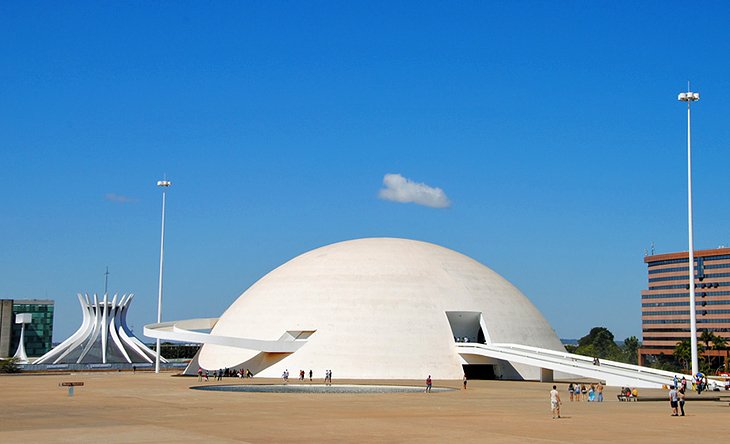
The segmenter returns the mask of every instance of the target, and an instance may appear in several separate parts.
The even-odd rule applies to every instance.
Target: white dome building
[[[225,312],[212,329],[210,336],[250,342],[295,341],[298,349],[281,352],[268,348],[249,349],[206,342],[186,372],[195,373],[197,369],[248,368],[257,376],[279,377],[286,368],[294,375],[300,369],[312,369],[319,378],[330,368],[336,378],[419,379],[429,374],[438,379],[460,379],[465,372],[511,379],[540,379],[540,368],[457,352],[456,342],[514,343],[560,351],[564,349],[557,335],[533,304],[514,286],[489,268],[462,254],[430,243],[395,238],[371,238],[341,242],[310,251],[293,259],[269,273],[244,292]]]

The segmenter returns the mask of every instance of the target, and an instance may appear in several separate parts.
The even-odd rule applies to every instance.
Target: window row
[[[685,263],[689,262],[688,261],[688,258],[678,259],[663,260],[649,263],[648,266],[649,267],[672,264]]]
[[[679,275],[677,276],[668,276],[649,278],[649,282],[665,281],[676,280],[689,280],[689,277],[686,275]],[[730,273],[708,273],[704,274],[703,278],[729,277],[730,277]]]
[[[642,312],[642,316],[657,316],[661,315],[672,316],[677,316],[688,315],[690,314],[689,310],[681,310],[679,311],[652,311]],[[714,314],[730,314],[730,309],[719,309],[715,310],[701,310],[701,315]],[[697,311],[697,314],[700,314],[700,311]]]
[[[653,299],[672,298],[676,298],[683,297],[688,298],[690,293],[686,292],[684,293],[676,293],[660,294],[646,295],[642,295],[642,299]],[[698,292],[697,295],[701,297],[706,296],[726,296],[730,295],[730,291],[714,291],[709,293],[705,292]]]
[[[653,290],[674,289],[680,289],[682,288],[687,289],[687,284],[680,285],[671,285],[649,286],[649,290]],[[715,282],[710,284],[714,287],[730,286],[730,282]],[[706,284],[695,284],[700,286],[694,288],[702,288],[701,286]]]
[[[648,270],[648,274],[666,273],[673,272],[681,272],[679,271],[687,272],[689,267],[685,266],[683,267],[676,267],[668,268],[656,269],[652,269]],[[696,271],[697,267],[695,267]]]
[[[649,263],[648,267],[663,265],[683,263],[687,263],[689,258],[684,258],[682,259],[677,259],[663,260]],[[700,259],[707,261],[719,260],[730,259],[730,255],[718,255],[716,256],[706,256],[696,257],[696,261]]]
[[[653,327],[651,328],[642,328],[642,332],[646,333],[659,332],[680,332],[689,333],[689,328],[659,328]],[[714,328],[706,329],[715,333],[730,332],[730,328]]]
[[[689,301],[665,302],[660,302],[642,303],[642,307],[646,307],[681,306],[689,306]],[[721,300],[717,301],[696,301],[696,306],[717,305],[730,305],[730,300]]]
[[[668,320],[642,320],[642,324],[677,324],[690,323],[690,319],[672,319]],[[730,323],[730,319],[697,319],[697,324],[718,323]]]

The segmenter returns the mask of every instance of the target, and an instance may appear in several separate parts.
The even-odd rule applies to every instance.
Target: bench
[[[638,397],[631,396],[627,396],[623,394],[619,394],[618,393],[617,398],[620,402],[634,402],[638,400]]]

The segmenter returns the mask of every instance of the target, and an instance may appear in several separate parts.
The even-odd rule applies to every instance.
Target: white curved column
[[[77,349],[82,348],[85,341],[87,341],[94,329],[94,316],[92,311],[88,294],[84,294],[83,297],[79,294],[79,299],[82,305],[82,312],[84,317],[82,325],[83,330],[80,336],[74,340],[75,341],[67,346],[65,350],[61,350],[62,353],[54,360],[54,364],[62,363],[67,356]]]
[[[119,336],[125,345],[127,347],[136,352],[136,354],[148,363],[153,363],[154,359],[154,352],[147,347],[134,337],[133,333],[128,328],[126,322],[126,316],[129,305],[134,296],[132,293],[127,298],[120,302],[119,312],[117,316],[117,329]]]
[[[155,352],[149,348],[136,338],[126,324],[126,317],[133,295],[123,294],[120,298],[118,293],[110,299],[108,294],[104,295],[103,299],[99,299],[95,293],[90,301],[89,294],[77,295],[82,311],[82,325],[75,333],[56,347],[34,362],[34,364],[85,363],[110,363],[115,362],[126,363],[143,362],[150,363],[154,362]],[[99,349],[99,354],[90,351]]]
[[[102,318],[100,328],[101,326],[101,341],[102,363],[107,364],[107,343],[108,331],[107,329],[108,325],[107,321],[109,308],[108,301],[108,295],[109,294],[105,293],[101,305],[102,314],[101,315]]]
[[[120,334],[127,339],[125,342],[134,348],[134,347],[147,359],[149,358],[150,363],[156,359],[156,353],[145,345],[135,336],[128,327],[126,321],[126,317],[128,312],[128,308],[134,295],[130,295],[123,307],[120,317],[122,330],[120,330]],[[168,361],[162,357],[160,362],[167,363]]]
[[[43,364],[61,354],[72,344],[79,338],[83,336],[87,326],[88,313],[82,295],[78,292],[77,297],[81,306],[82,312],[82,324],[76,332],[56,347],[35,361],[34,364]]]
[[[116,325],[118,318],[118,313],[119,307],[117,304],[117,299],[118,295],[115,294],[111,302],[111,306],[109,309],[109,318],[106,323],[108,331],[113,343],[121,353],[128,363],[132,363],[128,353],[119,337],[117,332]],[[123,295],[122,299],[125,297]]]
[[[13,356],[19,364],[24,364],[28,363],[28,358],[24,344],[25,340],[25,328],[26,324],[30,324],[32,321],[32,313],[20,313],[15,316],[15,324],[21,324],[21,332],[17,349],[15,355]]]
[[[93,322],[94,320],[92,331],[88,341],[84,347],[76,363],[81,363],[84,358],[88,353],[92,347],[95,343],[100,331],[100,310],[98,297],[95,293],[93,296]]]

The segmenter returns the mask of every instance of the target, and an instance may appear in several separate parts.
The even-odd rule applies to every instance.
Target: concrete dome
[[[206,343],[197,357],[202,368],[251,368],[258,376],[279,377],[286,368],[294,375],[300,369],[313,369],[320,378],[326,369],[331,369],[336,378],[422,378],[429,374],[439,379],[458,379],[464,374],[462,364],[489,363],[497,365],[497,375],[507,378],[537,379],[540,369],[499,361],[470,361],[456,352],[455,336],[475,341],[497,343],[516,343],[557,350],[564,350],[556,334],[534,305],[515,287],[495,272],[474,260],[455,251],[425,242],[390,238],[370,238],[340,242],[304,253],[267,274],[247,290],[227,309],[210,333],[216,335],[267,340],[277,340],[287,335],[307,342],[294,353],[268,353]]]

